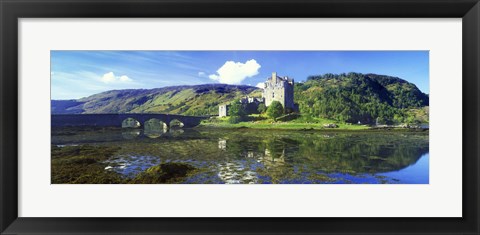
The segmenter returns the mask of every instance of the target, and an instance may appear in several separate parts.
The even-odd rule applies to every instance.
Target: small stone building
[[[219,117],[223,117],[228,116],[228,106],[230,105],[224,104],[223,105],[219,105]]]

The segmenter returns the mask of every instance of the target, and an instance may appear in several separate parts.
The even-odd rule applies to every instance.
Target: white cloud
[[[122,82],[120,83],[130,82],[133,80],[129,78],[129,77],[125,75],[119,76],[114,76],[116,75],[112,72],[110,72],[103,75],[100,80],[105,83],[113,83]]]
[[[101,92],[116,89],[132,89],[147,88],[148,86],[136,80],[131,79],[127,76],[123,75],[124,77],[108,73],[103,76],[100,74],[81,70],[83,71],[71,71],[69,72],[57,71],[51,76],[52,84],[52,99],[73,99],[85,97]],[[103,82],[102,80],[104,77],[111,80],[115,77],[114,82]]]
[[[104,74],[102,78],[101,79],[102,82],[107,83],[114,82],[116,78],[115,77],[114,73],[113,72],[109,72],[109,73]]]
[[[201,77],[207,77],[206,73],[204,72],[198,72],[198,76]]]
[[[211,79],[217,81],[221,83],[230,84],[240,84],[244,79],[258,75],[261,65],[257,63],[255,59],[251,59],[244,63],[231,61],[226,61],[224,65],[218,69],[216,74],[212,74],[208,76]]]
[[[265,83],[263,82],[259,83],[255,86],[262,89],[266,88],[265,87]]]
[[[209,75],[209,77],[210,79],[219,81],[220,79],[218,75],[213,74]]]
[[[120,77],[120,81],[124,82],[128,82],[132,80],[128,77],[129,76],[123,75],[121,76]]]

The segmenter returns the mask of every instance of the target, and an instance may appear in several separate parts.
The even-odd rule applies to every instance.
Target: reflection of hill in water
[[[140,159],[144,156],[156,158],[160,162],[174,161],[187,163],[203,170],[199,174],[188,179],[188,183],[262,183],[266,182],[281,183],[313,183],[336,182],[341,179],[331,178],[332,173],[345,173],[358,176],[385,172],[397,171],[416,163],[418,159],[429,151],[428,133],[348,132],[282,131],[240,129],[172,129],[166,130],[158,130],[122,129],[110,130],[58,130],[52,131],[52,144],[58,145],[79,144],[99,144],[120,147],[115,157],[131,156]]]
[[[245,156],[257,156],[257,160],[263,162],[267,166],[275,162],[283,162],[294,165],[307,166],[313,170],[324,172],[363,173],[375,173],[399,170],[413,164],[423,155],[429,152],[428,135],[408,134],[347,134],[321,135],[317,133],[268,136],[251,136],[235,133],[235,137],[224,137],[222,145],[229,152]]]
[[[62,145],[98,143],[113,143],[125,141],[138,141],[147,142],[151,139],[172,139],[181,140],[197,138],[203,138],[197,130],[193,129],[171,128],[167,130],[166,129],[148,128],[143,129],[129,128],[86,128],[84,129],[67,127],[69,128],[58,128],[52,129],[52,144],[58,145]],[[183,132],[187,133],[185,136]]]
[[[399,170],[413,164],[423,155],[429,151],[428,140],[421,136],[409,135],[346,135],[326,139],[304,138],[300,147],[304,155],[309,157],[313,167],[317,167],[326,172],[343,172],[348,173],[352,172],[361,173],[372,173],[385,172]]]

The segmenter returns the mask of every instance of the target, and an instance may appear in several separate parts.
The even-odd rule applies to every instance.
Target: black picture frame
[[[0,75],[0,208],[0,230],[2,234],[25,234],[29,233],[48,234],[90,233],[131,234],[182,234],[189,233],[218,234],[261,234],[265,233],[308,234],[474,234],[480,233],[479,216],[479,132],[480,26],[480,6],[477,0],[256,0],[121,0],[117,1],[69,0],[0,0],[0,14],[1,18],[0,35],[1,40]],[[462,126],[463,144],[463,207],[463,218],[457,218],[32,218],[18,217],[18,117],[18,18],[81,18],[162,17],[252,17],[267,18],[292,17],[309,18],[324,17],[347,18],[358,17],[381,18],[462,18],[463,61],[462,94],[463,122]]]

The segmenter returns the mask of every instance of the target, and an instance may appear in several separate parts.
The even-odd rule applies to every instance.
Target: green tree
[[[264,113],[266,111],[266,107],[264,103],[260,103],[257,109],[258,112],[260,113]]]
[[[229,119],[229,123],[231,123],[233,124],[241,122],[247,114],[245,108],[239,101],[240,100],[236,100],[232,102],[228,110]]]
[[[235,116],[242,117],[246,116],[246,112],[245,109],[241,103],[237,100],[238,101],[234,101],[229,108],[228,113],[229,116]]]
[[[283,107],[281,103],[277,101],[273,101],[267,109],[267,115],[272,118],[276,121],[276,118],[280,117],[284,112],[284,111]]]

